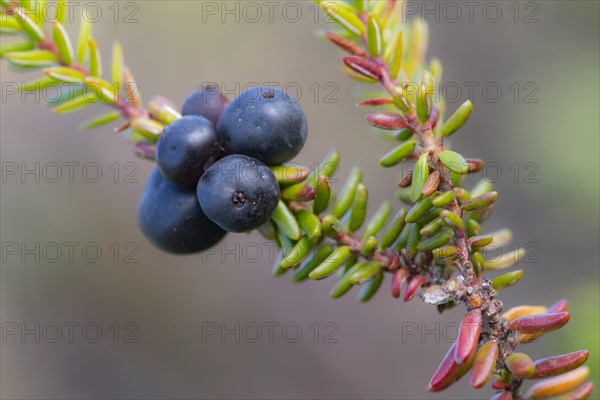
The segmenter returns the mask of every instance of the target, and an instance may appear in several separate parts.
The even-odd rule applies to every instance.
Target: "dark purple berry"
[[[209,218],[223,229],[230,232],[244,232],[252,230],[264,224],[270,217],[277,206],[280,196],[280,192],[278,182],[269,167],[254,158],[242,155],[230,155],[218,161],[209,168],[201,178],[198,184],[197,191],[198,198],[203,211]]]
[[[156,146],[156,163],[163,175],[172,182],[182,186],[192,188],[196,186],[200,177],[209,166],[216,161],[221,150],[221,146],[215,130],[213,124],[205,118],[196,116],[185,116],[168,125],[160,136]]]
[[[297,102],[283,91],[270,87],[254,87],[241,94],[225,108],[217,126],[217,130],[223,146],[229,154],[244,154],[255,158],[269,165],[278,165],[290,160],[298,154],[306,141],[307,133],[307,124],[305,115]]]
[[[185,100],[182,109],[182,116],[191,115],[202,116],[206,118],[216,126],[217,122],[227,103],[227,98],[220,93],[217,87],[213,86],[207,86],[190,93]]]
[[[203,212],[199,205],[195,190],[183,188],[171,183],[164,178],[158,169],[154,168],[146,181],[141,198],[138,211],[138,223],[146,238],[157,247],[167,252],[178,254],[186,254],[203,251],[213,246],[223,239],[226,233],[209,219]]]

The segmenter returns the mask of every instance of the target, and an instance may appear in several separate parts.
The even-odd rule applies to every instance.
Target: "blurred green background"
[[[459,307],[441,315],[419,301],[406,304],[392,299],[384,289],[369,304],[358,304],[351,296],[335,301],[326,296],[332,281],[296,285],[270,276],[272,249],[258,234],[230,235],[215,254],[178,257],[159,252],[146,241],[136,226],[136,203],[151,163],[134,159],[124,142],[109,128],[81,132],[77,126],[98,109],[55,117],[40,99],[12,94],[5,83],[23,83],[35,75],[13,72],[2,62],[1,145],[1,219],[2,265],[0,271],[2,338],[0,345],[0,397],[8,399],[154,398],[299,399],[489,399],[490,389],[475,391],[462,381],[440,395],[425,392],[426,384],[447,349],[463,312]],[[452,111],[472,93],[475,111],[466,128],[452,138],[453,146],[467,156],[481,157],[491,164],[500,198],[486,229],[512,227],[515,242],[531,249],[522,283],[502,294],[507,307],[522,304],[549,304],[563,297],[570,298],[571,324],[525,349],[534,358],[588,348],[593,379],[599,384],[600,323],[599,312],[599,3],[595,1],[482,2],[470,17],[462,2],[411,2],[410,17],[425,17],[430,29],[429,54],[441,58]],[[112,41],[119,40],[145,98],[160,93],[180,106],[186,94],[202,83],[217,82],[232,96],[247,84],[272,83],[301,92],[299,100],[309,120],[309,139],[297,162],[312,166],[334,145],[342,154],[340,181],[354,164],[363,167],[372,207],[394,196],[394,184],[402,173],[377,167],[377,160],[391,145],[377,138],[365,121],[366,110],[355,109],[356,85],[340,74],[340,54],[329,44],[315,38],[314,30],[328,26],[310,2],[253,2],[205,2],[181,1],[107,2],[94,2],[94,35],[107,58]],[[90,3],[74,3],[75,13],[81,13]],[[68,258],[66,243],[76,243],[72,259]],[[463,11],[460,19],[447,5],[453,3]],[[228,333],[221,341],[222,325],[240,334]],[[253,344],[258,324],[262,337]],[[274,327],[273,341],[269,337],[269,323]],[[56,164],[63,176],[55,180]],[[216,326],[220,334],[206,335]],[[497,100],[494,88],[503,90]],[[416,325],[419,334],[408,335]],[[76,23],[68,27],[75,36]]]

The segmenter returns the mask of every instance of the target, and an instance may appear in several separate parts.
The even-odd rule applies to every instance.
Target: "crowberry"
[[[202,174],[217,158],[221,149],[220,143],[212,123],[205,118],[197,116],[185,116],[168,125],[160,136],[156,146],[156,162],[163,175],[172,182],[185,187],[195,187]]]
[[[204,117],[216,125],[227,103],[227,98],[221,94],[217,88],[213,86],[207,86],[190,93],[186,98],[182,107],[182,116],[195,115]]]
[[[186,254],[203,251],[218,243],[227,234],[205,215],[199,205],[195,190],[183,188],[173,184],[166,180],[157,168],[154,168],[148,178],[143,190],[138,211],[138,222],[141,229],[150,242],[164,251],[177,254]]]
[[[290,160],[298,154],[304,145],[307,135],[307,125],[306,118],[299,104],[286,93],[278,89],[270,87],[253,87],[241,94],[226,107],[217,126],[217,130],[222,143],[229,154],[244,154],[255,158],[269,165],[278,165]]]
[[[254,158],[242,155],[230,155],[218,161],[209,168],[201,178],[198,184],[197,191],[198,198],[203,211],[209,218],[223,229],[230,232],[245,232],[256,228],[267,222],[278,203],[280,195],[278,182],[269,167]]]

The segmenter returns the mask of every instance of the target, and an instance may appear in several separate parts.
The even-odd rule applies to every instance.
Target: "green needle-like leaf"
[[[352,206],[348,228],[350,232],[354,232],[360,228],[365,220],[367,207],[368,193],[367,188],[360,182],[357,187],[355,198]]]
[[[416,221],[416,222],[420,227],[430,223],[431,222],[437,218],[438,218],[442,209],[436,208],[435,207],[430,209],[427,213]],[[434,194],[432,197],[435,196]]]
[[[16,17],[8,15],[2,14],[0,17],[0,34],[5,35],[9,35],[21,33],[23,29],[19,23]]]
[[[468,120],[471,114],[473,106],[472,102],[469,100],[467,100],[458,108],[450,118],[446,121],[441,130],[441,136],[450,136],[461,128]]]
[[[274,277],[278,277],[284,275],[288,270],[287,268],[283,268],[279,265],[289,252],[293,249],[294,243],[290,239],[283,235],[279,234],[277,236],[277,241],[280,249],[274,263],[271,273]]]
[[[428,153],[423,153],[419,158],[415,165],[413,172],[412,184],[411,189],[411,200],[415,202],[422,198],[422,189],[429,175],[429,168],[427,160],[428,156]]]
[[[419,229],[417,224],[412,224],[409,232],[408,239],[406,246],[408,252],[411,256],[415,256],[418,250],[418,248],[417,247],[421,240],[421,237]]]
[[[331,198],[331,186],[327,177],[323,175],[320,175],[318,181],[316,188],[316,197],[313,203],[313,213],[318,214],[322,213],[328,208]]]
[[[300,239],[284,257],[280,263],[280,267],[287,269],[298,264],[309,255],[310,251],[314,248],[315,243],[306,235],[300,238]]]
[[[350,282],[349,278],[360,268],[365,264],[363,263],[356,263],[348,269],[332,289],[329,293],[330,297],[335,298],[333,299],[339,298],[348,292],[354,285]]]
[[[112,112],[106,113],[93,118],[85,122],[80,126],[84,129],[89,129],[99,127],[110,123],[120,118],[121,114],[119,111],[114,111]]]
[[[277,180],[281,184],[288,184],[297,183],[301,182],[305,180],[309,174],[309,170],[307,168],[291,165],[283,165],[279,166],[270,167]]]
[[[404,248],[406,248],[406,247],[410,233],[412,230],[412,226],[415,224],[407,223],[402,230],[396,241],[395,241],[393,245],[395,249],[399,251]]]
[[[67,14],[68,14],[66,6],[66,0],[57,0],[56,4],[57,10],[57,21],[64,25],[66,20],[67,20]]]
[[[391,203],[387,201],[383,203],[371,218],[368,223],[363,233],[363,238],[367,238],[371,236],[375,236],[383,227],[390,216],[393,210]]]
[[[103,101],[108,104],[116,104],[118,97],[118,92],[116,88],[112,86],[101,78],[90,76],[84,78],[84,84],[99,98]]]
[[[474,198],[466,202],[462,206],[463,210],[468,211],[472,211],[487,207],[494,203],[498,197],[498,192],[493,191]]]
[[[454,192],[452,191],[448,191],[441,194],[434,199],[432,203],[433,206],[442,208],[448,206],[454,199]]]
[[[423,78],[420,92],[418,96],[417,107],[417,113],[420,121],[424,123],[428,121],[433,107],[432,105],[433,97],[435,93],[435,83],[432,74],[428,71],[423,71]]]
[[[316,186],[320,175],[325,176],[330,179],[337,171],[340,160],[340,153],[333,147],[319,164],[316,170],[312,172],[310,176],[306,179],[306,184],[313,186]]]
[[[90,75],[94,77],[102,77],[102,68],[100,52],[94,39],[90,37],[88,41],[89,51],[89,67]]]
[[[383,271],[380,270],[378,274],[371,280],[361,287],[357,295],[358,300],[363,303],[369,301],[377,292],[381,286],[383,281],[384,277]]]
[[[119,42],[115,42],[113,46],[112,62],[111,67],[111,75],[113,83],[119,87],[120,87],[123,80],[124,61],[122,48]]]
[[[30,41],[16,41],[12,42],[4,42],[0,43],[0,58],[4,58],[4,56],[13,52],[23,52],[31,50],[35,47],[34,43]]]
[[[19,91],[24,92],[37,92],[41,90],[45,89],[51,86],[56,86],[57,84],[56,80],[53,79],[46,76],[41,77],[41,78],[31,81],[19,86]],[[78,94],[73,94],[76,95]]]
[[[448,210],[442,210],[440,213],[440,218],[449,226],[456,230],[462,230],[464,226],[464,224],[460,216]]]
[[[380,23],[377,17],[374,13],[369,13],[367,23],[367,45],[370,55],[374,57],[379,57],[381,54],[383,46],[383,36]]]
[[[389,224],[381,240],[381,248],[386,249],[392,245],[396,240],[402,231],[405,224],[406,210],[402,209],[397,213]]]
[[[306,258],[295,271],[291,278],[292,282],[298,283],[303,281],[309,278],[309,274],[325,260],[335,249],[335,244],[326,242],[321,244],[315,249],[311,251],[309,257]]]
[[[13,15],[16,17],[17,21],[30,39],[36,42],[40,42],[44,40],[44,32],[40,26],[31,18],[27,15],[27,11],[22,7],[18,7],[13,10]]]
[[[72,65],[75,56],[71,41],[64,27],[61,23],[57,22],[53,24],[52,30],[53,40],[58,50],[62,63],[66,65]]]
[[[381,266],[377,261],[372,261],[364,264],[355,272],[349,278],[350,283],[354,285],[360,285],[365,283],[374,278],[381,270]]]
[[[282,200],[280,200],[277,207],[272,215],[272,219],[275,223],[279,229],[284,235],[293,240],[299,240],[301,236],[301,231],[297,221],[294,215]]]
[[[512,271],[494,278],[492,280],[492,284],[495,290],[499,290],[503,288],[512,286],[519,282],[523,275],[524,271],[522,270],[515,270],[517,271]]]
[[[94,103],[94,101],[90,99],[90,96],[85,94],[86,93],[82,93],[69,99],[69,101],[63,103],[52,109],[53,113],[61,114],[73,112],[81,109],[84,107]]]
[[[348,177],[344,186],[340,192],[333,207],[332,213],[335,217],[340,218],[347,212],[353,202],[356,191],[356,189],[362,178],[362,173],[359,168],[355,167],[351,171]]]
[[[445,222],[440,218],[438,217],[428,223],[420,229],[420,234],[423,236],[431,236],[438,232],[442,227],[446,226]]]
[[[415,204],[408,213],[406,217],[406,223],[412,223],[416,222],[428,212],[431,208],[434,196],[429,196],[422,199]]]
[[[340,246],[331,253],[317,268],[310,272],[309,277],[314,280],[318,280],[323,279],[331,275],[339,269],[346,260],[351,254],[349,246]]]
[[[337,22],[341,26],[347,30],[347,31],[356,36],[362,36],[365,30],[364,24],[356,14],[355,10],[345,2],[341,1],[324,0],[320,2],[321,7],[326,14]]]
[[[156,121],[149,118],[143,117],[131,119],[131,126],[134,130],[136,132],[140,134],[147,139],[154,143],[158,142],[158,139],[164,128],[162,124]]]
[[[397,35],[394,41],[391,46],[390,53],[390,63],[389,61],[390,69],[390,73],[393,78],[397,77],[400,71],[402,63],[403,41],[403,34],[401,30]]]
[[[410,155],[414,150],[417,144],[417,142],[413,140],[410,140],[398,146],[382,157],[379,162],[381,166],[386,167],[390,167],[396,165]]]
[[[83,83],[84,79],[84,74],[81,72],[75,69],[67,67],[58,66],[56,67],[51,67],[44,70],[44,73],[48,76],[58,81],[66,83]]]
[[[452,229],[445,228],[441,230],[435,235],[427,239],[420,242],[416,248],[420,251],[431,251],[440,247],[446,244],[454,237],[454,233]]]
[[[308,237],[312,239],[319,238],[322,232],[321,229],[321,222],[318,216],[315,215],[306,210],[300,210],[296,215],[297,220],[301,229],[305,232]]]
[[[455,152],[448,150],[444,150],[439,153],[439,157],[443,164],[451,171],[462,176],[468,172],[468,164],[466,160],[459,154]]]
[[[526,253],[525,249],[520,248],[516,250],[511,251],[496,258],[491,260],[486,260],[484,266],[485,270],[499,270],[507,268],[512,266],[516,264],[521,261],[525,257]]]
[[[90,20],[87,18],[82,18],[80,22],[80,27],[78,39],[77,52],[77,59],[80,64],[83,64],[85,61],[87,56],[89,45],[89,40],[92,30],[92,26]]]
[[[56,64],[58,60],[52,51],[42,50],[30,50],[32,51],[12,52],[6,55],[6,58],[10,65],[17,68],[23,69],[42,68],[51,66]]]

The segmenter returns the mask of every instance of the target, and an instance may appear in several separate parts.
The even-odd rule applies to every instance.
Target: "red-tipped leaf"
[[[576,388],[584,382],[589,376],[589,368],[585,366],[567,373],[541,381],[533,385],[527,392],[526,397],[535,399],[553,397],[567,392]]]
[[[392,279],[391,288],[392,296],[395,298],[399,298],[401,294],[401,288],[408,275],[407,271],[404,269],[398,269],[394,274]]]
[[[381,71],[377,64],[366,58],[355,56],[350,56],[348,57],[344,57],[343,60],[344,64],[356,72],[362,75],[375,80],[380,80],[382,77]]]
[[[479,339],[481,331],[482,318],[481,309],[475,309],[466,314],[460,325],[455,356],[455,361],[460,364],[461,364],[468,360],[476,349]]]
[[[475,358],[474,364],[471,371],[470,383],[473,388],[479,389],[486,385],[493,373],[498,356],[498,345],[496,341],[488,341],[478,349]]]
[[[515,330],[524,333],[546,333],[560,328],[566,324],[569,320],[570,316],[569,312],[561,312],[557,313],[549,313],[519,317],[509,323],[509,330]]]
[[[393,100],[389,98],[372,98],[374,99],[369,99],[361,101],[362,102],[357,103],[358,106],[379,106],[384,105],[393,104]]]
[[[361,57],[368,57],[368,53],[361,47],[355,43],[350,40],[337,35],[331,32],[327,32],[326,35],[329,40],[336,45],[347,52],[354,55]]]
[[[555,376],[574,370],[586,362],[589,352],[586,350],[581,350],[566,354],[554,356],[538,360],[535,361],[535,374],[530,378],[536,379]]]
[[[378,128],[388,130],[397,130],[409,127],[410,125],[406,119],[399,115],[395,113],[389,112],[377,112],[379,113],[374,113],[367,116],[367,121],[372,125]]]
[[[460,375],[461,366],[454,360],[454,355],[456,347],[456,343],[453,343],[431,379],[428,386],[427,390],[433,392],[440,391],[446,388],[456,381]]]
[[[421,275],[415,275],[409,282],[406,288],[406,289],[403,300],[406,302],[410,301],[414,296],[420,287],[427,282],[427,278]]]

